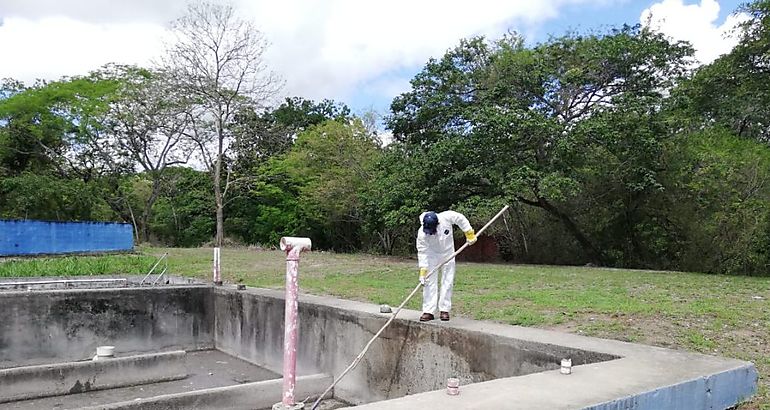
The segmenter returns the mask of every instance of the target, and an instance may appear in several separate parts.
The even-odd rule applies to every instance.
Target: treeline
[[[135,224],[137,238],[181,247],[223,242],[226,237],[240,243],[274,245],[284,235],[311,236],[315,248],[400,254],[411,252],[419,213],[428,209],[462,211],[479,227],[505,203],[512,208],[491,231],[505,260],[528,263],[582,264],[743,274],[770,274],[770,0],[760,0],[740,8],[751,17],[738,30],[739,45],[709,65],[696,66],[691,46],[637,26],[617,28],[603,33],[569,34],[529,47],[515,33],[499,39],[468,38],[441,57],[429,60],[411,82],[411,90],[395,98],[385,122],[393,141],[380,141],[374,114],[356,116],[342,103],[289,98],[277,107],[264,108],[271,78],[264,76],[256,92],[244,92],[237,82],[214,83],[206,77],[215,67],[197,71],[171,65],[149,68],[111,66],[85,76],[29,86],[6,79],[0,93],[0,218],[75,220],[121,220]],[[227,16],[218,5],[217,13],[193,13],[177,23]]]

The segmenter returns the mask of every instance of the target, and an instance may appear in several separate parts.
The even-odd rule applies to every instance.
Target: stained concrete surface
[[[334,398],[371,408],[432,408],[589,409],[593,410],[618,409],[649,410],[684,409],[726,409],[751,396],[756,391],[757,373],[753,364],[743,361],[535,329],[455,318],[451,322],[417,323],[420,312],[405,310],[372,346],[366,358],[334,389]],[[275,372],[280,371],[283,342],[283,291],[259,289],[236,290],[235,286],[209,287],[170,286],[165,288],[22,292],[0,292],[0,303],[14,297],[10,317],[17,321],[12,327],[0,322],[0,367],[9,347],[24,360],[47,358],[24,348],[39,349],[35,343],[73,346],[93,354],[91,343],[103,344],[104,335],[127,333],[129,347],[156,350],[165,346],[206,344]],[[331,375],[339,375],[388,317],[379,313],[379,305],[301,294],[298,369],[300,376],[312,379],[315,387]],[[73,334],[59,334],[48,343],[44,337],[50,330],[50,303],[60,303],[63,294],[72,302],[69,311],[60,308],[53,330],[69,329]],[[448,377],[460,377],[462,385],[460,396],[447,396],[444,387]],[[228,387],[218,387],[205,399],[216,409],[216,400],[228,399]],[[560,358],[573,358],[573,375],[560,375],[557,369]],[[132,309],[141,319],[127,327],[115,318],[131,317]],[[245,398],[266,386],[280,385],[277,379],[242,393]],[[14,333],[19,331],[42,337],[38,340]],[[37,300],[45,306],[40,308],[26,298]],[[40,327],[35,318],[44,318]]]
[[[396,320],[371,347],[358,366],[335,387],[335,397],[354,404],[360,404],[436,390],[445,386],[447,377],[456,377],[467,384],[558,369],[562,358],[570,357],[576,365],[616,359],[616,355],[545,342],[507,337],[485,332],[461,330],[451,326],[434,326],[412,320]],[[302,295],[299,311],[298,371],[302,374],[324,373],[337,375],[344,370],[388,317],[371,308],[368,304]],[[235,292],[226,288],[216,288],[214,292],[217,348],[272,369],[280,369],[283,346],[283,319],[284,303],[281,291],[253,290]],[[369,312],[359,311],[364,305]]]
[[[359,365],[335,387],[334,397],[371,409],[414,409],[437,408],[480,409],[539,409],[644,410],[727,409],[756,393],[758,373],[751,362],[544,330],[457,318],[449,322],[418,323],[420,312],[406,309],[374,344]],[[300,342],[298,359],[303,371],[316,371],[338,375],[355,357],[371,337],[387,320],[388,314],[379,314],[379,305],[311,295],[301,295],[299,301]],[[277,367],[276,354],[281,350],[283,291],[262,289],[236,290],[225,287],[215,289],[217,347],[255,362],[266,361]],[[447,377],[460,377],[462,385],[460,396],[447,396],[445,389]],[[562,375],[557,369],[560,358],[573,358],[573,375]]]
[[[84,289],[33,291],[0,291],[0,304],[3,308],[4,319],[0,321],[0,368],[85,360],[94,356],[96,347],[102,345],[115,345],[117,356],[172,350],[196,350],[213,348],[213,307],[210,289],[202,286],[168,286],[148,288]]]
[[[138,398],[148,398],[161,395],[186,392],[209,388],[230,386],[246,383],[280,378],[280,375],[245,361],[216,350],[206,350],[187,353],[187,367],[189,376],[185,379],[169,382],[159,383],[93,392],[0,404],[0,409],[39,410],[46,409],[75,409],[91,406],[97,406],[117,402],[134,400]]]

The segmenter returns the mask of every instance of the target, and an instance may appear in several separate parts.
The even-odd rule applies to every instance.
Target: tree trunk
[[[593,263],[602,267],[605,263],[601,250],[597,248],[568,215],[562,212],[544,198],[538,196],[536,201],[532,201],[521,197],[516,197],[519,201],[525,204],[541,208],[558,218],[567,229],[578,242]]]
[[[152,209],[160,194],[161,183],[158,174],[152,173],[152,189],[151,194],[146,203],[141,217],[142,235],[142,242],[149,242],[150,232],[149,222],[152,214]]]
[[[126,200],[125,202],[126,202],[129,212],[134,230],[135,237],[137,242],[141,241],[140,240],[140,236],[136,221],[135,216],[131,207],[130,202]]]
[[[141,239],[140,239],[142,243],[147,243],[149,240],[150,233],[149,224],[149,216],[146,212],[146,208],[144,213],[143,211],[140,219],[141,229]]]
[[[569,232],[570,232],[587,253],[592,262],[598,265],[604,265],[604,259],[602,253],[577,226],[573,220],[567,215],[559,210],[546,200],[543,198],[538,198],[538,201],[543,209],[560,219]]]
[[[224,235],[223,220],[224,218],[223,213],[224,201],[221,183],[221,174],[224,145],[224,124],[222,119],[223,115],[220,109],[218,113],[216,126],[218,142],[218,146],[217,157],[215,162],[214,177],[214,189],[216,205],[216,247],[222,247]]]
[[[213,181],[216,206],[216,228],[215,247],[221,247],[223,243],[224,232],[223,227],[223,198],[221,186],[221,155],[217,158],[214,175],[214,181]]]

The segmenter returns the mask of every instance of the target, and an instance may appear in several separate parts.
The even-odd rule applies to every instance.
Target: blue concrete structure
[[[0,220],[0,256],[23,255],[56,254],[128,251],[133,250],[133,236],[131,224],[119,223],[93,222],[63,222],[20,220]]]

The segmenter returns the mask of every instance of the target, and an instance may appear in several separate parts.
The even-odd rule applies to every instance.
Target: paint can
[[[448,378],[447,381],[447,394],[450,395],[458,395],[459,393],[459,379],[457,378]]]
[[[572,363],[571,359],[562,359],[561,362],[561,371],[560,369],[561,374],[565,374],[566,375],[571,374]]]

